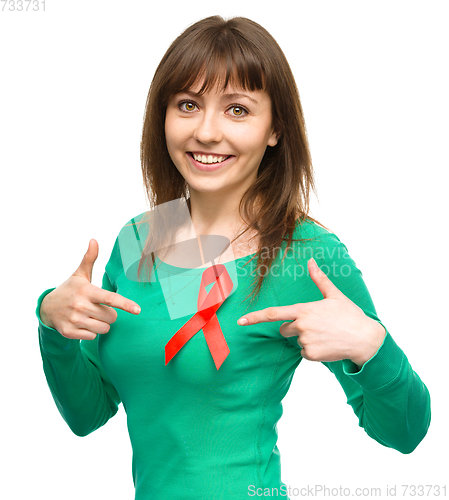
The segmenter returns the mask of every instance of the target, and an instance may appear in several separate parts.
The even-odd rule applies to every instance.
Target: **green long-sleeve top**
[[[176,268],[158,260],[153,282],[141,283],[128,277],[117,238],[104,273],[102,287],[134,301],[142,307],[138,316],[116,309],[118,316],[108,333],[99,335],[93,340],[69,340],[42,323],[39,314],[41,302],[54,288],[44,291],[39,298],[36,313],[39,320],[39,341],[45,375],[59,412],[76,435],[85,436],[102,426],[115,415],[121,402],[127,414],[127,424],[133,452],[132,467],[136,500],[246,499],[268,489],[286,495],[287,487],[281,480],[280,455],[277,445],[277,424],[282,414],[282,401],[290,386],[295,371],[302,359],[297,337],[283,337],[279,331],[282,321],[239,326],[236,320],[248,312],[269,307],[321,300],[323,296],[307,273],[307,261],[312,256],[338,289],[363,310],[366,315],[384,326],[386,335],[376,354],[359,369],[351,360],[322,362],[337,378],[361,426],[371,438],[402,453],[411,453],[426,434],[430,421],[430,396],[426,387],[377,315],[373,302],[360,271],[336,235],[308,220],[297,224],[294,238],[313,238],[305,242],[293,242],[292,251],[279,252],[255,302],[249,307],[243,300],[251,292],[256,269],[254,260],[244,268],[251,255],[224,264],[234,284],[232,292],[215,312],[230,352],[218,371],[201,329],[165,364],[165,344],[195,314],[190,305],[195,304],[204,267],[190,270]],[[183,316],[176,304],[189,304]]]

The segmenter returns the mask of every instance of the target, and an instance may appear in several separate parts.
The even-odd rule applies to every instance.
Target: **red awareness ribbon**
[[[165,366],[172,359],[187,342],[202,328],[207,343],[217,369],[218,370],[230,351],[226,342],[216,315],[216,312],[224,301],[230,294],[233,287],[233,283],[226,268],[223,264],[214,265],[207,269],[202,273],[201,282],[197,302],[198,312],[183,325],[173,336],[165,346]],[[215,281],[215,283],[208,293],[205,287]]]

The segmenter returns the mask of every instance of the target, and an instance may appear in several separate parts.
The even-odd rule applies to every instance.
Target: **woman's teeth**
[[[192,154],[193,156],[196,161],[207,164],[215,163],[219,163],[227,159],[230,156],[224,156],[200,155],[193,153]]]

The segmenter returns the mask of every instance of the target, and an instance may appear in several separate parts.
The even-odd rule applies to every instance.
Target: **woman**
[[[75,434],[87,435],[106,423],[124,403],[133,451],[133,476],[137,500],[172,497],[178,499],[237,499],[266,494],[286,496],[287,487],[281,480],[276,425],[282,413],[282,400],[302,359],[321,361],[337,378],[366,433],[382,445],[410,454],[425,436],[430,422],[430,399],[428,391],[378,316],[361,274],[340,239],[308,215],[310,190],[316,190],[299,95],[289,66],[278,44],[261,26],[247,19],[211,17],[193,24],[173,42],[157,68],[147,99],[141,151],[143,179],[154,210],[131,219],[118,236],[104,273],[102,290],[91,284],[92,269],[99,247],[93,239],[78,270],[58,288],[46,290],[38,299],[39,339],[46,377],[59,411]]]

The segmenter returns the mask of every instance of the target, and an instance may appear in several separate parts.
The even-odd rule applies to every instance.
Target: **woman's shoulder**
[[[131,266],[142,255],[142,245],[145,241],[148,233],[148,218],[149,212],[146,211],[119,223],[114,245],[111,254],[109,266],[114,266],[117,275],[122,270]]]
[[[148,225],[150,218],[150,211],[145,211],[121,222],[118,233],[118,239],[131,236],[132,235],[136,236],[139,235],[138,239],[142,239],[143,234],[148,231]]]
[[[334,233],[318,221],[309,216],[305,218],[298,218],[296,221],[296,225],[295,229],[294,238],[303,239],[319,239],[326,238],[330,236],[337,237]]]
[[[334,232],[327,228],[318,221],[312,218],[306,218],[301,220],[296,220],[296,226],[292,245],[299,252],[306,250],[317,256],[320,260],[323,259],[327,261],[334,260],[337,258],[349,258],[348,251],[346,246]]]
[[[140,213],[137,215],[128,220],[124,226],[136,225],[137,224],[142,224],[149,221],[150,213],[151,212],[147,210],[147,211]]]

